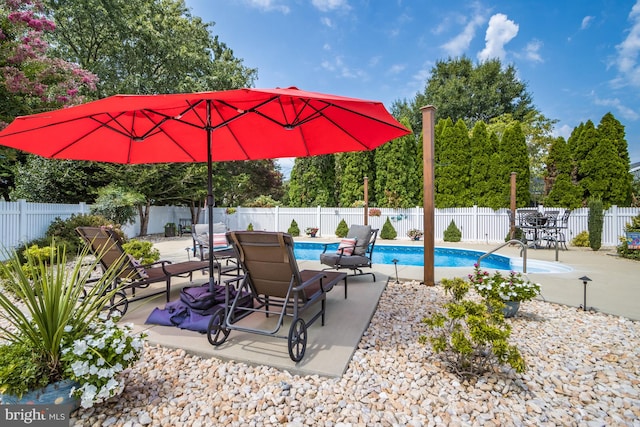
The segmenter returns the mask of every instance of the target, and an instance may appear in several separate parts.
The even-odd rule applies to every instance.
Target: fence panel
[[[318,227],[320,237],[334,237],[339,222],[344,219],[347,225],[364,223],[364,208],[341,208],[327,207],[297,208],[287,207],[265,208],[252,208],[238,207],[234,213],[228,213],[227,208],[214,208],[214,221],[225,223],[228,229],[246,229],[250,223],[255,230],[274,231],[288,231],[292,221],[296,221],[302,234],[307,227]],[[65,219],[74,214],[89,213],[90,207],[85,204],[59,204],[29,203],[21,200],[16,202],[0,202],[0,241],[5,248],[11,248],[43,236],[53,220],[58,217]],[[490,243],[503,242],[509,230],[511,212],[507,209],[496,210],[475,206],[467,208],[436,209],[434,235],[437,242],[443,240],[444,232],[452,220],[461,231],[463,241]],[[374,228],[381,229],[388,219],[396,231],[398,240],[408,240],[407,232],[412,228],[423,229],[424,214],[421,207],[404,209],[380,208],[381,216],[368,216],[368,223]],[[640,208],[613,206],[605,212],[602,241],[602,246],[616,246],[624,232],[625,225],[640,213]],[[149,234],[163,233],[165,224],[169,222],[178,223],[180,219],[190,217],[189,207],[151,206],[148,230]],[[567,240],[571,241],[578,233],[588,230],[588,207],[572,211],[568,221]],[[139,222],[137,217],[135,222],[124,227],[125,233],[131,237],[139,235]],[[207,223],[206,209],[201,215],[199,222]],[[544,210],[558,210],[562,213],[565,209],[545,207]]]

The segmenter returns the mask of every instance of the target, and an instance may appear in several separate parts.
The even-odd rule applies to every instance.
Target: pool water
[[[376,245],[373,254],[373,264],[393,264],[392,259],[398,259],[398,265],[419,266],[424,266],[424,248],[420,246],[382,245]],[[435,267],[472,267],[485,252],[465,249],[436,247],[434,257]],[[294,251],[297,259],[306,260],[319,260],[325,244],[306,242],[295,242]],[[506,270],[512,269],[510,257],[492,254],[482,260],[482,266],[486,268]],[[338,243],[329,245],[327,251],[333,252],[337,251]]]
[[[424,246],[388,245],[381,244],[375,246],[373,257],[373,264],[393,264],[393,259],[397,259],[399,265],[414,266],[424,266]],[[485,252],[474,250],[455,248],[436,247],[434,255],[435,267],[472,267]],[[482,268],[505,270],[523,271],[522,258],[512,258],[495,254],[491,254],[482,260]],[[566,273],[574,271],[570,266],[551,262],[527,259],[527,273]],[[294,250],[297,259],[304,260],[318,260],[324,248],[324,243],[295,242]],[[337,251],[338,243],[328,245],[327,251]]]

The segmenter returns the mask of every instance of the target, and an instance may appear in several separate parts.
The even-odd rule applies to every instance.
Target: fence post
[[[277,206],[275,207],[274,218],[274,231],[278,232],[279,230],[279,206]]]
[[[613,205],[609,210],[611,213],[611,226],[607,228],[609,228],[610,232],[606,233],[607,227],[604,227],[605,235],[608,239],[604,240],[612,239],[609,244],[615,246],[619,243],[617,241],[618,233],[623,231],[623,227],[621,230],[619,227],[619,214],[617,205]],[[604,219],[606,222],[608,214],[605,211]],[[606,236],[608,234],[611,236]]]
[[[19,242],[24,243],[28,240],[27,235],[27,204],[26,199],[18,199],[19,221]]]
[[[478,206],[474,204],[472,208],[473,224],[473,239],[476,241],[480,240],[479,239],[479,234],[478,236],[479,231],[478,222],[479,224]]]
[[[317,226],[319,229],[319,233],[318,237],[321,237],[322,233],[321,222],[321,207],[322,206],[318,205],[316,211],[316,222]]]

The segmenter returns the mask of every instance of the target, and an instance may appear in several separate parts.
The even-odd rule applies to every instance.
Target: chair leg
[[[169,276],[166,281],[166,302],[170,302],[170,290],[171,280],[170,276]]]

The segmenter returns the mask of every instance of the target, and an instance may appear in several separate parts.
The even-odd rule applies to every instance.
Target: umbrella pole
[[[212,137],[211,116],[211,101],[207,99],[206,104],[207,136],[207,187],[208,192],[207,197],[208,227],[208,234],[209,246],[208,250],[209,272],[209,291],[214,292],[215,279],[214,272],[213,242],[213,208],[214,202],[212,172]]]

